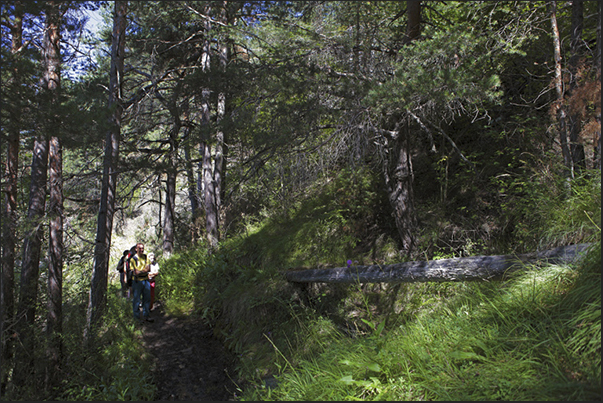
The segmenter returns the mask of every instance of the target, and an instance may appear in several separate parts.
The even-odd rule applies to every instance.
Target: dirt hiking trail
[[[224,347],[213,335],[212,330],[199,318],[179,318],[167,316],[159,303],[150,315],[155,322],[142,324],[143,339],[147,349],[153,357],[155,362],[153,375],[157,389],[155,400],[212,401],[234,401],[237,390],[234,380],[233,361]]]

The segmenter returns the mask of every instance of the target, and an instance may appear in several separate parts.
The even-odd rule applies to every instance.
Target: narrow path
[[[154,377],[157,388],[156,400],[213,401],[235,401],[236,386],[232,380],[232,362],[220,341],[214,338],[211,330],[202,320],[195,318],[179,318],[171,317],[165,314],[161,305],[152,311],[153,323],[144,323],[143,336],[144,342],[155,361]]]

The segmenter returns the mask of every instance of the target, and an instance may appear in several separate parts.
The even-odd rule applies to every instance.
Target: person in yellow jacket
[[[150,305],[150,285],[149,278],[150,264],[144,251],[144,244],[138,243],[136,246],[136,254],[130,259],[129,264],[132,271],[133,311],[134,318],[140,320],[140,305],[142,301],[142,312],[143,320],[149,322],[153,322],[153,319],[149,317]]]

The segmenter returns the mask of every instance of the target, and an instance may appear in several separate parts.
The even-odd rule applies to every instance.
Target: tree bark
[[[219,240],[219,213],[222,201],[223,181],[225,162],[225,141],[223,131],[218,128],[215,134],[215,141],[211,141],[212,136],[211,129],[205,130],[203,140],[200,146],[202,179],[203,183],[203,199],[205,207],[206,229],[206,236],[211,249],[217,248]],[[202,62],[202,70],[209,74],[211,54],[210,42],[212,25],[206,20],[204,29],[206,34],[206,40],[203,47]],[[202,89],[201,122],[202,127],[210,128],[209,88]],[[220,122],[225,113],[225,94],[222,89],[218,88],[218,101],[216,107],[216,124]],[[219,60],[221,68],[225,68],[228,58],[226,43],[220,43],[220,49]],[[219,11],[218,19],[222,25],[227,23],[226,10],[227,2],[223,1]],[[211,9],[208,5],[205,9],[206,15],[210,14]],[[211,151],[215,148],[215,154]],[[212,143],[216,144],[212,147]]]
[[[387,154],[391,160],[385,160],[385,183],[388,194],[389,201],[392,208],[395,221],[401,244],[402,249],[408,257],[411,254],[415,245],[415,236],[417,224],[416,212],[414,206],[413,177],[412,164],[409,141],[408,128],[406,125],[397,131],[397,136],[389,140],[391,146],[387,147]]]
[[[211,146],[205,142],[202,146],[203,154],[202,164],[203,169],[204,196],[206,219],[206,233],[210,248],[214,249],[217,247],[219,239],[218,220],[218,215],[216,199],[216,191],[213,173],[213,168],[211,150]]]
[[[15,385],[23,386],[34,373],[34,355],[36,348],[34,328],[36,313],[40,255],[43,236],[43,219],[45,208],[47,178],[49,140],[49,132],[55,128],[55,103],[60,83],[60,20],[59,5],[53,1],[46,3],[45,12],[46,16],[43,49],[44,71],[42,81],[42,86],[44,90],[41,108],[44,114],[44,123],[34,144],[27,226],[27,233],[24,244],[20,287],[20,295],[16,329],[19,340],[19,347],[16,351],[15,369],[13,377]]]
[[[188,198],[190,202],[191,210],[191,219],[190,230],[191,238],[194,244],[200,237],[199,228],[200,204],[196,184],[191,154],[191,140],[192,124],[189,109],[189,103],[187,99],[184,108],[184,119],[187,123],[184,129],[185,129],[183,146],[184,150],[185,168],[187,183]]]
[[[524,268],[529,264],[547,263],[551,264],[574,262],[582,256],[592,244],[579,244],[560,247],[542,252],[518,255],[500,255],[445,259],[428,261],[415,261],[389,265],[356,266],[326,269],[287,271],[285,276],[288,281],[299,283],[317,282],[324,283],[373,283],[384,282],[388,283],[437,282],[452,282],[482,280],[486,281],[499,280],[506,278],[511,272]]]
[[[202,136],[200,147],[201,160],[199,164],[200,188],[205,209],[205,219],[206,238],[211,249],[218,245],[218,227],[215,191],[213,180],[212,161],[210,139],[210,120],[211,116],[210,109],[210,88],[202,88],[201,95],[200,116],[201,120]],[[201,61],[201,66],[204,73],[209,74],[211,65],[211,35],[212,25],[209,19],[206,19],[204,25],[205,39],[203,45]],[[204,9],[205,15],[210,15],[212,10],[211,6],[207,5]]]
[[[121,122],[123,109],[122,100],[122,87],[123,79],[127,5],[127,1],[115,1],[114,12],[108,108],[113,111],[109,124],[109,128],[106,138],[101,196],[98,217],[93,269],[89,299],[85,333],[84,338],[86,342],[90,340],[92,327],[98,323],[103,314],[106,303],[106,295],[108,279],[108,268],[110,252],[117,178],[117,167],[121,134]]]
[[[17,337],[15,356],[15,367],[13,378],[15,385],[22,387],[32,373],[34,358],[33,354],[35,345],[33,327],[35,319],[37,300],[37,285],[39,274],[39,266],[41,246],[43,235],[43,219],[45,208],[45,203],[47,176],[48,146],[48,139],[45,133],[40,133],[35,140],[31,168],[31,178],[29,202],[27,217],[23,250],[23,256],[20,280],[20,293],[15,325]]]
[[[167,173],[166,190],[166,198],[165,213],[163,229],[163,257],[166,259],[170,257],[173,252],[174,240],[174,220],[175,212],[174,214],[176,190],[176,169],[171,166]]]
[[[557,97],[557,112],[556,110],[561,149],[566,169],[566,175],[569,179],[573,178],[573,167],[571,154],[569,146],[567,124],[567,114],[564,102],[564,93],[562,73],[561,54],[561,43],[556,14],[556,1],[550,2],[551,12],[551,21],[553,37],[555,73],[554,83]]]
[[[199,229],[200,207],[199,198],[196,189],[195,173],[194,172],[191,157],[190,145],[188,141],[185,141],[184,145],[184,149],[186,168],[188,195],[191,207],[191,237],[194,243],[200,238]]]
[[[583,16],[583,0],[574,0],[572,3],[572,19],[570,45],[570,56],[568,65],[568,69],[570,73],[569,88],[568,95],[571,96],[578,86],[578,74],[582,44]],[[579,111],[570,109],[568,117],[569,146],[572,165],[572,169],[576,174],[582,172],[586,167],[585,154],[584,147],[579,138],[582,126],[581,119]]]
[[[219,232],[223,223],[220,223],[220,211],[222,211],[223,198],[224,194],[224,183],[226,164],[226,149],[225,134],[223,130],[219,129],[216,133],[216,141],[212,182],[214,187],[213,192],[215,200],[215,207],[212,208],[212,213],[216,215],[212,220],[216,224],[212,224],[212,228],[208,228],[208,232],[211,231],[211,240],[210,244],[214,247],[217,246],[220,236]],[[225,110],[225,93],[220,93],[218,100],[218,125],[220,120],[224,116]]]
[[[49,144],[49,180],[50,194],[48,210],[49,220],[49,251],[48,284],[47,343],[46,355],[48,359],[45,379],[47,387],[60,379],[60,365],[62,357],[62,283],[63,257],[63,205],[62,146],[59,135],[60,127],[60,117],[53,110],[49,117],[49,128],[51,132]],[[52,11],[57,14],[53,16],[53,25],[50,31],[50,45],[45,53],[47,68],[47,75],[48,89],[52,91],[51,104],[58,105],[61,79],[60,31],[58,19],[59,10],[57,5]]]
[[[421,1],[415,0],[409,0],[406,2],[407,4],[408,21],[407,28],[407,41],[409,42],[416,39],[420,36],[421,30]]]
[[[177,137],[181,127],[179,112],[175,106],[172,110],[172,114],[175,121],[174,126],[170,132],[169,137],[170,150],[168,157],[168,168],[166,174],[167,178],[166,185],[166,194],[165,213],[163,229],[163,257],[167,259],[173,254],[174,238],[175,205],[176,193],[177,165],[176,158],[178,151],[178,141]]]
[[[595,63],[597,72],[597,76],[600,81],[601,79],[601,45],[602,47],[601,32],[602,6],[602,2],[598,2],[598,13],[597,36],[597,40],[596,61]],[[601,170],[601,118],[600,113],[596,118],[599,124],[599,129],[595,147],[594,158],[594,168]]]
[[[214,180],[215,186],[216,208],[218,215],[222,207],[224,190],[224,182],[226,163],[226,149],[225,134],[223,130],[218,129],[216,136],[216,149],[214,163]],[[218,100],[218,125],[220,120],[224,116],[225,110],[225,94],[221,93]]]
[[[226,135],[222,128],[220,128],[220,123],[224,117],[226,112],[226,97],[225,90],[223,89],[218,95],[217,114],[216,121],[218,128],[216,135],[216,149],[214,175],[216,202],[216,208],[219,220],[219,213],[221,210],[223,202],[225,179],[227,160],[227,146]],[[220,44],[220,52],[219,56],[220,66],[223,74],[226,70],[229,58],[229,49],[227,39],[224,39]],[[224,1],[220,14],[220,21],[224,24],[228,24],[227,9],[227,1]]]
[[[384,173],[385,183],[390,204],[392,208],[395,221],[400,240],[400,245],[406,256],[410,256],[415,246],[415,237],[417,225],[416,213],[414,205],[412,158],[410,144],[409,123],[400,121],[394,131],[396,135],[390,138],[386,138]],[[407,41],[409,42],[418,38],[421,30],[421,1],[409,0],[407,4],[408,20],[406,34]]]
[[[50,139],[49,158],[50,178],[49,176],[50,190],[49,208],[50,220],[49,250],[48,285],[47,343],[47,354],[48,364],[46,370],[46,386],[48,387],[60,380],[60,369],[62,358],[62,307],[63,251],[63,200],[62,155],[62,146],[58,137],[54,136]]]
[[[597,34],[596,45],[597,47],[595,55],[596,55],[595,65],[600,75],[601,65],[601,56],[602,58],[601,51],[602,42],[601,35],[601,30],[602,8],[602,2],[598,2],[598,15]]]
[[[24,8],[22,2],[16,1],[14,5],[14,18],[10,27],[11,33],[11,54],[14,66],[12,73],[13,79],[11,85],[12,93],[15,99],[14,106],[10,111],[11,121],[8,127],[8,133],[6,169],[5,215],[2,224],[2,273],[0,279],[0,334],[1,342],[0,365],[0,383],[5,383],[9,373],[10,361],[12,357],[12,337],[6,337],[5,330],[13,326],[15,303],[14,286],[16,235],[18,214],[17,210],[19,149],[21,124],[21,99],[20,92],[21,78],[18,60],[18,55],[23,45],[22,41]]]

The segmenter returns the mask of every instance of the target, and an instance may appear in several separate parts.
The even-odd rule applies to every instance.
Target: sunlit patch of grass
[[[560,305],[563,310],[572,314],[569,323],[570,332],[567,344],[567,349],[576,360],[576,365],[582,369],[579,374],[575,372],[573,376],[577,376],[582,380],[599,380],[599,388],[601,377],[601,245],[599,241],[594,246],[586,258],[571,289]]]
[[[373,327],[373,332],[363,337],[352,339],[336,332],[329,334],[327,347],[315,351],[311,358],[303,350],[293,351],[288,361],[296,364],[283,367],[278,379],[279,385],[276,389],[262,388],[253,390],[248,396],[258,400],[546,400],[579,400],[600,398],[600,275],[585,264],[577,268],[566,266],[551,266],[525,271],[497,289],[491,285],[472,284],[470,293],[460,293],[432,309],[421,310],[414,318],[395,327],[383,328]],[[315,329],[305,326],[300,334],[313,338],[317,336]]]
[[[568,196],[555,200],[552,207],[544,212],[548,215],[543,240],[554,240],[560,245],[592,241],[600,238],[601,216],[601,183],[600,170],[589,170],[582,176],[572,181],[570,192]]]

